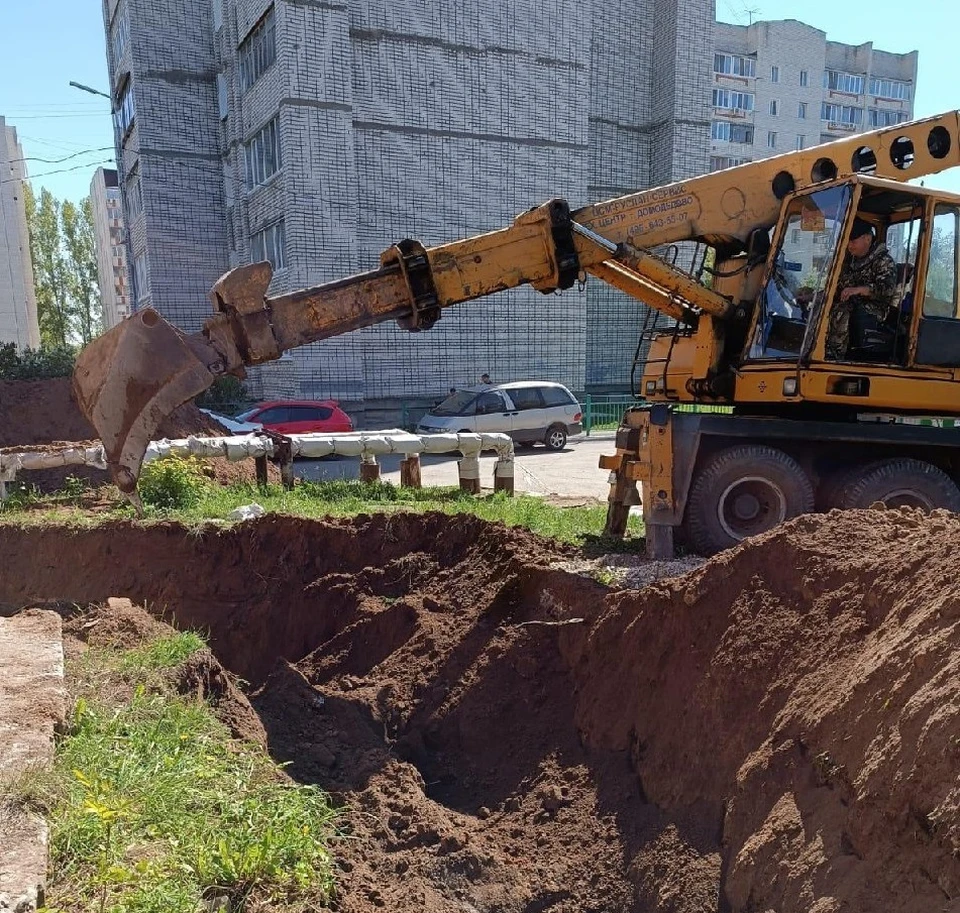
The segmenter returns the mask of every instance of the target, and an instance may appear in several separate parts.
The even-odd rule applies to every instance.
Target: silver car
[[[582,433],[582,408],[575,398],[563,384],[544,381],[522,381],[498,385],[478,385],[456,391],[422,417],[417,427],[417,433],[499,432],[508,434],[519,444],[543,443],[549,450],[560,451],[565,447],[568,437]]]

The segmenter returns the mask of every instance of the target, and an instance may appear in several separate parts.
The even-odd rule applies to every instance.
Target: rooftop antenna
[[[757,7],[748,7],[744,2],[744,13],[748,15],[748,24],[752,26],[753,19],[755,15],[761,12],[761,8]]]

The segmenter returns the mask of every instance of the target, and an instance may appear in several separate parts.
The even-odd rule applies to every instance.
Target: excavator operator
[[[855,330],[854,336],[859,340],[865,330],[885,326],[894,313],[897,285],[897,267],[885,244],[877,241],[874,228],[869,222],[858,217],[854,219],[848,244],[848,254],[838,281],[836,301],[832,311],[826,345],[827,358],[838,361],[846,360],[850,356],[852,326]]]

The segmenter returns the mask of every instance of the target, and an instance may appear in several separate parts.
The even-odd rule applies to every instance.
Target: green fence
[[[588,435],[595,431],[608,430],[617,430],[623,415],[628,409],[645,404],[644,400],[624,396],[618,397],[598,396],[587,394],[582,399],[584,433]],[[694,404],[672,404],[675,411],[709,413],[731,413],[733,407]]]
[[[644,401],[625,394],[585,394],[580,399],[583,412],[582,424],[585,435],[599,431],[614,430],[618,427],[624,414],[628,409],[644,404]],[[421,418],[430,408],[421,403],[403,402],[400,407],[402,427],[412,432]],[[732,412],[732,407],[689,404],[674,404],[673,408],[678,411],[695,412]]]

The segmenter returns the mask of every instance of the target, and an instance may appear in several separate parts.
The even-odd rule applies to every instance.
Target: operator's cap
[[[868,234],[873,234],[873,228],[871,224],[864,220],[859,218],[855,218],[853,224],[850,235],[850,240],[854,240]]]

